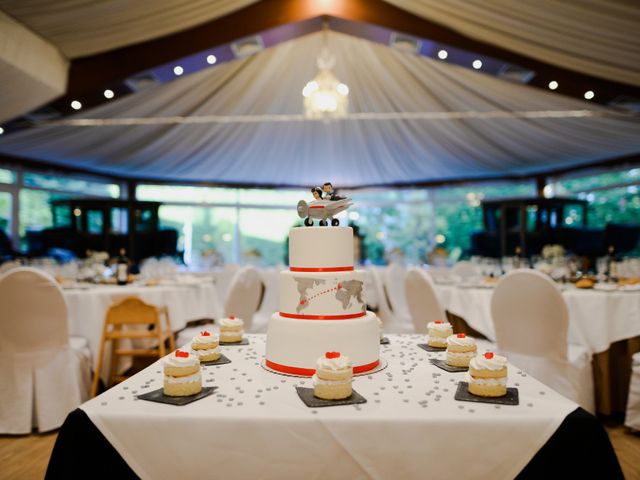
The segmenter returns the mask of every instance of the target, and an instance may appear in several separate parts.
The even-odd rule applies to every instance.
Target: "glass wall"
[[[312,200],[308,189],[251,189],[170,185],[140,184],[136,191],[136,199],[164,202],[159,211],[161,228],[174,228],[178,231],[179,250],[183,251],[185,261],[190,264],[250,263],[269,266],[286,262],[286,241],[289,229],[302,223],[294,208],[300,199]],[[527,180],[518,182],[478,183],[436,188],[343,190],[337,193],[350,196],[356,205],[339,216],[341,224],[353,226],[361,237],[365,263],[382,264],[392,259],[400,259],[412,264],[425,262],[428,255],[436,248],[445,250],[451,260],[468,256],[471,233],[482,229],[482,200],[535,195],[535,181]],[[121,186],[113,182],[90,176],[44,174],[16,168],[0,168],[0,228],[25,248],[27,234],[53,225],[54,220],[50,205],[51,200],[73,197],[92,197],[120,198]],[[551,195],[574,197],[588,201],[588,227],[603,228],[609,223],[640,224],[640,168],[627,168],[553,178],[545,191]],[[581,208],[569,208],[561,221],[564,227],[581,227]],[[128,225],[124,216],[113,222],[117,231],[125,233]]]

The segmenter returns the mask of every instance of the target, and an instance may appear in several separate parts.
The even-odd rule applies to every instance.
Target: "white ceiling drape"
[[[53,46],[30,31],[22,25],[0,11],[0,122],[8,120],[34,108],[51,99],[63,94],[66,89],[68,62],[64,56]]]
[[[640,87],[640,2],[636,0],[417,0],[384,0],[389,3],[420,16],[453,29],[469,37],[498,46],[535,59],[590,75]]]
[[[268,49],[252,57],[220,65],[79,114],[66,123],[83,118],[101,121],[133,119],[130,125],[75,126],[67,124],[42,126],[0,138],[0,152],[123,176],[237,183],[308,185],[326,181],[329,176],[342,186],[382,184],[531,173],[640,152],[640,123],[637,118],[618,116],[610,109],[497,78],[340,34],[328,33],[329,50],[336,56],[335,74],[350,87],[351,118],[326,123],[301,119],[303,87],[316,73],[315,57],[322,47],[321,34],[312,34]],[[541,118],[522,118],[512,112],[542,112]],[[367,118],[368,113],[382,115],[399,112],[399,118]],[[587,116],[573,117],[562,112],[584,112]],[[432,119],[434,113],[456,118]],[[156,121],[163,124],[139,125]],[[547,118],[556,112],[560,118]],[[459,118],[470,113],[474,118]]]
[[[218,18],[256,2],[257,0],[106,0],[97,1],[77,0],[0,0],[0,8],[61,50],[60,51],[69,58],[82,57],[130,45],[181,31]]]

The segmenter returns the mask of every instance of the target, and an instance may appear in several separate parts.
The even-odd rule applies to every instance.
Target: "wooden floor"
[[[12,436],[0,435],[0,480],[40,479],[44,477],[49,458],[56,438],[57,433],[35,435],[19,436]],[[616,452],[624,473],[627,480],[635,480],[640,479],[640,434],[629,434],[622,425],[604,424]]]

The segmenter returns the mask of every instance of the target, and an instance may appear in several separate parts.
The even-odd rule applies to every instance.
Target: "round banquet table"
[[[569,342],[587,347],[594,354],[607,351],[612,343],[640,335],[640,291],[619,291],[607,292],[595,290],[582,290],[572,286],[565,286],[562,291],[569,313]],[[491,315],[491,300],[493,287],[466,287],[458,285],[437,285],[436,289],[443,306],[454,315],[462,317],[470,326],[491,340],[495,342],[495,332]]]
[[[63,289],[68,309],[69,334],[83,337],[88,340],[93,359],[94,367],[97,362],[104,320],[109,306],[129,296],[135,296],[147,303],[157,306],[167,306],[172,330],[176,331],[185,327],[188,321],[206,318],[219,318],[221,307],[217,291],[213,282],[199,282],[164,284],[155,286],[129,285],[124,286],[104,285],[78,286]],[[118,370],[124,372],[130,365],[130,361],[119,365]],[[106,369],[109,362],[105,360],[105,368],[101,374],[102,379],[106,380]]]

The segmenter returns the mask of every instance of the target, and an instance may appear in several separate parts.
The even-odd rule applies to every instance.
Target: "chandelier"
[[[335,56],[331,55],[327,47],[327,35],[326,26],[323,30],[323,47],[320,54],[317,59],[318,72],[314,78],[306,84],[302,91],[304,102],[305,117],[310,118],[320,119],[338,118],[346,116],[348,112],[348,99],[349,89],[347,85],[339,81],[335,74],[331,70],[335,64]]]

